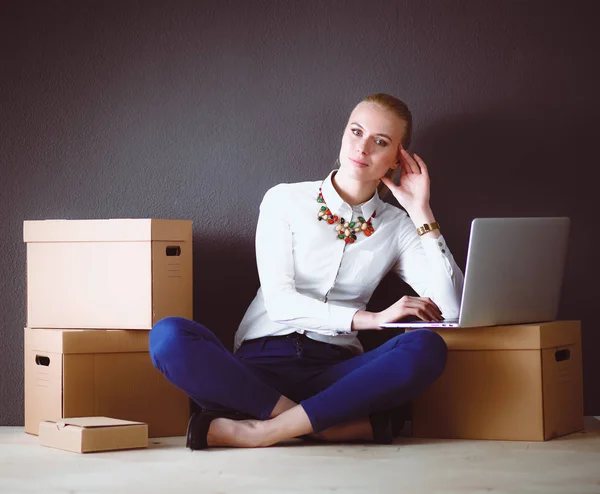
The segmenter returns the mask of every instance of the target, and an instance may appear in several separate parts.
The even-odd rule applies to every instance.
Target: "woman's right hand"
[[[382,330],[378,325],[391,322],[397,322],[411,315],[416,316],[425,321],[430,322],[438,322],[444,320],[441,311],[437,305],[428,297],[421,297],[403,296],[400,300],[381,312],[371,312],[360,310],[356,312],[351,325],[351,330]]]
[[[422,320],[428,322],[438,322],[443,320],[442,314],[440,309],[429,297],[420,297],[404,296],[386,309],[376,314],[377,324],[397,322],[409,316],[416,316]]]

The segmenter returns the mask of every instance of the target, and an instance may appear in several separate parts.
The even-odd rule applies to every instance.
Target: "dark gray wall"
[[[2,2],[0,34],[2,40],[0,146],[0,229],[3,238],[0,262],[0,424],[23,424],[23,327],[26,323],[25,247],[21,240],[24,219],[149,217],[194,219],[195,277],[195,318],[210,326],[228,344],[258,285],[253,240],[260,198],[269,187],[283,181],[320,180],[332,168],[349,111],[366,94],[383,90],[407,100],[415,116],[414,150],[424,156],[432,175],[432,205],[460,265],[464,267],[470,220],[477,216],[571,215],[573,226],[560,318],[583,319],[586,414],[600,414],[600,394],[598,354],[600,335],[596,324],[599,271],[596,253],[599,247],[597,189],[589,175],[598,164],[595,144],[600,134],[597,65],[598,39],[592,13],[594,2],[508,1],[240,1],[88,1],[56,2]],[[388,279],[376,294],[372,308],[382,307],[402,294],[398,283]]]

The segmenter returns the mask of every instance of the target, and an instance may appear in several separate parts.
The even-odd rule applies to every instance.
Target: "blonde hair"
[[[383,93],[376,93],[368,96],[361,101],[375,104],[393,113],[406,124],[405,132],[401,142],[404,149],[408,149],[410,145],[412,137],[412,115],[406,103],[391,95]],[[378,187],[378,192],[381,197],[385,196],[390,191],[382,181]],[[385,176],[392,179],[396,170],[400,168],[394,169],[390,168]]]

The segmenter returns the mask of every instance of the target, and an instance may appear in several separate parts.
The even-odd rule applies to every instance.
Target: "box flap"
[[[192,232],[192,220],[131,219],[105,219],[83,220],[69,220],[62,219],[58,220],[24,220],[23,231],[24,242],[99,242],[124,241],[151,241],[156,240],[182,242],[191,240]]]
[[[27,349],[41,352],[69,354],[99,353],[148,352],[149,331],[143,330],[119,330],[97,329],[34,329],[25,327],[25,344]]]
[[[444,338],[449,350],[520,350],[549,348],[580,343],[581,339],[580,330],[580,321],[555,321],[551,322],[504,326],[466,328],[442,328],[434,330]]]
[[[59,429],[69,425],[85,428],[116,427],[122,426],[141,425],[147,425],[142,422],[124,420],[105,417],[79,417],[77,418],[68,418],[57,420],[46,420],[45,422],[55,423]]]

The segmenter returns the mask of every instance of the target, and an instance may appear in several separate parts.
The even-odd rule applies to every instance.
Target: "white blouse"
[[[384,276],[392,270],[422,297],[430,297],[440,308],[444,318],[458,318],[463,282],[463,276],[442,236],[438,238],[418,237],[414,223],[404,211],[381,200],[377,193],[367,202],[353,207],[344,202],[332,184],[334,169],[324,181],[280,184],[268,190],[261,203],[256,235],[256,251],[258,271],[261,285],[256,296],[247,310],[235,335],[234,352],[238,349],[243,341],[268,336],[285,335],[293,332],[304,333],[312,339],[347,347],[356,353],[363,353],[356,331],[351,331],[351,323],[356,312],[365,309],[374,291]],[[338,238],[335,226],[318,220],[318,212],[323,204],[317,202],[320,187],[327,206],[333,214],[350,222],[375,216],[371,221],[375,231],[370,237],[358,232],[354,244]]]

